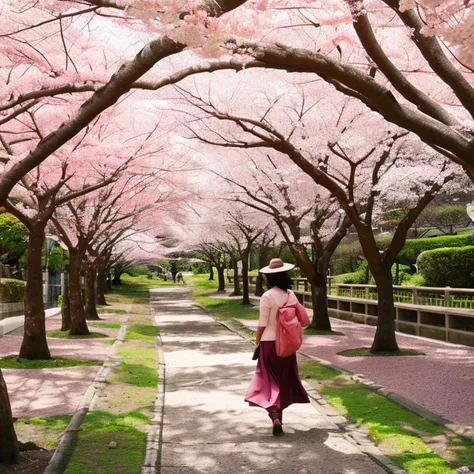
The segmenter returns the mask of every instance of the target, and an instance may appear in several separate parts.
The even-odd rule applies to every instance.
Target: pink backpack
[[[286,302],[278,309],[275,322],[276,340],[276,354],[280,357],[288,357],[297,351],[302,346],[302,327],[309,325],[309,317],[304,307],[298,302],[292,305],[286,305],[290,296],[290,291],[288,295]]]

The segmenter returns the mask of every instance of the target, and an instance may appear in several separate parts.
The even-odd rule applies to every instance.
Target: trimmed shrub
[[[461,247],[474,245],[474,236],[443,236],[430,238],[416,239],[410,239],[406,241],[405,245],[396,259],[401,263],[407,265],[414,265],[417,261],[418,256],[423,252],[428,250],[451,247]]]
[[[466,246],[455,248],[443,248],[425,251],[420,254],[417,260],[417,265],[420,273],[424,278],[429,286],[445,287],[446,286],[462,288],[470,288],[474,287],[474,246]]]
[[[13,303],[22,302],[24,298],[26,283],[20,280],[10,279],[2,278],[4,279],[0,279],[0,302],[7,303]]]
[[[408,280],[404,281],[403,285],[408,286],[412,286],[419,287],[426,286],[426,282],[424,278],[420,273],[418,273],[411,275],[411,276]]]

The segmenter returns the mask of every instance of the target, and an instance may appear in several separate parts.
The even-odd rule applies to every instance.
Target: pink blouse
[[[277,287],[273,287],[263,294],[260,301],[260,314],[258,326],[265,327],[265,329],[261,338],[261,341],[273,341],[276,339],[275,326],[275,321],[278,308],[282,306],[287,300],[287,293],[283,290]],[[297,298],[293,291],[289,290],[290,295],[287,304],[291,305],[297,303]]]

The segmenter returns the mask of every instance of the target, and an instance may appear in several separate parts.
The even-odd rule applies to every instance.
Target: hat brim
[[[287,263],[284,263],[284,265],[280,267],[271,269],[270,266],[266,266],[259,270],[260,273],[267,274],[278,273],[287,271],[291,270],[296,267],[295,266],[295,265]]]

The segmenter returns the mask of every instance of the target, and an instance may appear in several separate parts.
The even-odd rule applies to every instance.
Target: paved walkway
[[[385,474],[384,470],[363,454],[341,434],[331,418],[312,405],[294,405],[285,411],[285,436],[278,438],[272,436],[270,420],[263,409],[249,407],[243,400],[256,364],[251,359],[253,345],[230,331],[193,304],[185,288],[168,288],[151,290],[152,314],[160,328],[166,364],[165,407],[161,465],[161,474],[222,473],[264,473],[359,474]]]
[[[378,384],[457,424],[474,426],[474,347],[462,346],[424,338],[397,333],[399,347],[421,350],[426,356],[392,357],[346,357],[336,354],[344,350],[371,346],[375,332],[375,327],[331,318],[332,330],[343,332],[344,336],[305,336],[302,348],[302,352],[328,361],[351,372],[363,374]],[[256,330],[258,321],[242,321],[249,328]]]

